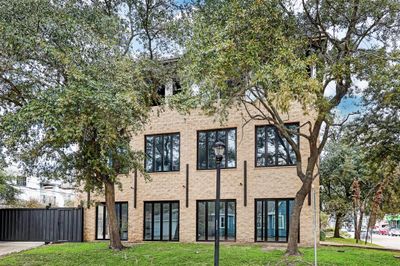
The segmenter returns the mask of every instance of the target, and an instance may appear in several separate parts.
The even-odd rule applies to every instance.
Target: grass
[[[213,245],[206,244],[156,243],[137,244],[120,252],[113,252],[107,248],[107,243],[64,243],[45,246],[22,252],[13,254],[0,258],[0,265],[138,265],[142,266],[149,265],[213,265]],[[313,248],[300,249],[304,255],[300,257],[290,258],[283,256],[284,250],[265,250],[261,245],[254,244],[250,245],[222,245],[220,253],[220,266],[251,265],[312,265],[313,257]],[[318,259],[319,265],[400,265],[400,260],[393,257],[400,253],[352,248],[321,247],[318,251]]]
[[[328,237],[330,238],[326,238],[327,243],[328,242],[332,242],[342,244],[354,245],[358,245],[365,246],[364,241],[362,240],[357,244],[355,240],[356,239],[350,238],[340,238]],[[375,247],[382,247],[379,245],[368,242],[366,245],[366,246]]]

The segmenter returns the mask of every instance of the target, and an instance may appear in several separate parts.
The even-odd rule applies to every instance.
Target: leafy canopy
[[[224,109],[239,98],[262,98],[266,101],[275,103],[278,108],[284,111],[288,110],[291,101],[299,101],[305,110],[314,98],[312,92],[318,88],[319,82],[314,79],[310,79],[307,69],[316,59],[305,55],[309,44],[306,37],[297,31],[294,20],[286,14],[277,1],[235,1],[206,1],[193,16],[191,26],[191,31],[186,43],[186,53],[184,59],[185,67],[181,75],[185,80],[187,88],[194,84],[199,84],[198,101],[203,109],[213,113],[219,108]],[[220,106],[215,105],[216,101],[220,99]]]
[[[145,124],[149,109],[151,92],[162,82],[162,76],[149,80],[147,73],[159,69],[159,65],[143,57],[135,60],[125,53],[124,31],[126,26],[116,12],[111,12],[99,2],[71,1],[33,1],[15,2],[3,2],[0,11],[0,29],[3,37],[0,42],[0,109],[0,143],[6,152],[19,162],[28,174],[58,178],[75,179],[78,183],[83,180],[87,190],[101,189],[104,181],[117,181],[117,175],[135,168],[142,169],[142,154],[132,149],[129,144],[130,136],[138,131]]]
[[[7,204],[11,204],[15,202],[16,202],[19,191],[14,187],[11,184],[14,178],[14,177],[11,176],[5,173],[4,171],[0,170],[0,204],[4,203]]]

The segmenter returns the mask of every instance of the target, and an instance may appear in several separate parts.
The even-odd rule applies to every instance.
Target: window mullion
[[[227,224],[228,218],[227,220],[228,216],[228,207],[229,205],[227,200],[225,203],[225,219],[224,217],[225,221],[225,240],[228,240],[228,222]],[[236,239],[236,236],[235,237]]]
[[[205,132],[206,138],[205,145],[206,161],[206,169],[209,169],[209,153],[208,149],[209,149],[208,145],[209,141],[208,140],[209,136],[209,132]]]
[[[275,165],[278,165],[279,150],[278,139],[279,138],[278,133],[276,127],[272,130],[274,130],[275,140]]]
[[[152,222],[151,238],[152,242],[154,239],[154,203],[150,203],[151,205],[151,215],[152,219],[151,224]]]
[[[118,213],[119,219],[119,232],[121,238],[121,234],[122,220],[122,203],[116,203],[120,206],[119,209],[119,215]]]
[[[172,236],[172,204],[170,201],[169,206],[169,240],[171,241],[173,239]]]
[[[170,161],[169,170],[172,171],[173,169],[173,151],[174,135],[170,135]]]
[[[265,159],[265,165],[263,166],[268,166],[268,143],[267,126],[263,127],[264,131],[264,135],[265,139],[264,137],[265,153],[264,155]]]
[[[164,152],[165,138],[163,134],[161,137],[160,135],[161,139],[161,145],[162,143],[161,148],[161,170],[163,173],[164,169]]]
[[[205,201],[205,240],[208,241],[208,206],[209,202],[207,201]]]
[[[163,238],[163,203],[159,203],[160,207],[160,239],[162,242]]]
[[[155,135],[152,139],[153,148],[152,161],[152,171],[154,172],[156,171],[155,162],[155,146],[156,140],[155,142],[156,137]]]
[[[264,205],[263,203],[263,210],[264,214],[263,216],[265,225],[264,232],[264,237],[265,241],[268,241],[268,201],[263,201]]]
[[[289,225],[290,227],[289,221],[289,217],[290,219],[289,214],[290,216],[289,211],[289,204],[290,204],[289,200],[286,200],[286,240],[288,243],[289,231]]]
[[[229,130],[226,130],[225,133],[225,143],[224,143],[226,148],[225,149],[224,151],[225,155],[225,159],[224,157],[225,163],[225,168],[229,168],[228,165],[228,139],[229,138],[228,134]],[[236,159],[237,161],[237,158]]]
[[[103,207],[103,239],[106,239],[106,227],[107,229],[106,220],[106,212],[107,210],[106,205],[101,206]]]
[[[279,201],[277,200],[275,200],[275,241],[278,242],[279,240]]]

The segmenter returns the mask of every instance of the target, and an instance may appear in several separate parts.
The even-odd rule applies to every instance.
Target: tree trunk
[[[295,256],[301,255],[298,249],[299,230],[300,220],[300,216],[301,212],[306,196],[310,192],[311,188],[311,181],[307,181],[303,183],[300,189],[296,194],[296,195],[290,221],[289,230],[288,247],[287,245],[286,255]]]
[[[370,214],[370,218],[369,216],[367,227],[366,229],[366,233],[365,246],[368,242],[368,235],[370,231],[371,224],[372,218],[372,214]],[[372,233],[371,234],[372,236]]]
[[[353,204],[353,208],[354,224],[354,239],[357,239],[358,221],[357,210],[356,210],[354,202]]]
[[[358,243],[361,237],[362,222],[363,218],[364,211],[362,210],[360,210],[360,214],[358,224],[357,234],[356,243]]]
[[[120,237],[119,227],[117,221],[116,211],[115,204],[115,184],[109,181],[105,181],[105,195],[106,205],[108,216],[110,243],[109,248],[113,250],[122,250],[124,246],[122,245]]]
[[[342,215],[341,213],[337,213],[336,216],[335,226],[334,231],[334,238],[340,238],[340,231],[341,223]]]

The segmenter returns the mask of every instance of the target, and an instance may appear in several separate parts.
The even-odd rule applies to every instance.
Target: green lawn
[[[68,243],[45,246],[0,258],[0,265],[122,265],[203,265],[213,265],[213,245],[207,244],[156,243],[137,244],[120,252],[113,252],[107,248],[107,243]],[[312,265],[313,257],[313,248],[301,249],[305,256],[289,259],[283,256],[284,251],[279,250],[267,251],[259,245],[222,245],[220,266],[249,265]],[[397,253],[353,248],[320,247],[319,252],[319,265],[400,265],[400,260],[393,257]]]
[[[365,246],[364,241],[359,241],[358,245],[354,239],[352,238],[337,238],[329,237],[331,238],[326,238],[326,241],[329,242],[339,243],[342,244],[357,245]],[[368,246],[375,247],[382,247],[378,245],[368,242],[366,245]]]

